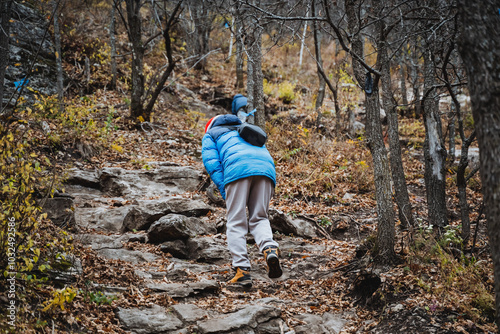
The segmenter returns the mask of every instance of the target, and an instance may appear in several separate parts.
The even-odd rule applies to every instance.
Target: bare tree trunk
[[[236,33],[236,85],[235,85],[238,90],[244,87],[244,75],[243,71],[244,65],[244,56],[243,37],[241,23],[237,18],[235,27]]]
[[[54,12],[53,22],[54,26],[54,31],[55,49],[57,76],[56,87],[58,96],[59,110],[62,113],[64,110],[64,77],[62,65],[62,58],[61,37],[59,23],[59,11],[57,7],[59,2],[53,0]],[[61,2],[61,7],[63,4]]]
[[[198,59],[195,68],[203,72],[206,72],[207,58],[205,57],[209,50],[209,38],[212,27],[212,20],[208,6],[205,1],[193,0],[191,4],[193,19],[195,30],[193,42],[194,42],[194,54]]]
[[[387,55],[387,44],[384,37],[382,37],[378,44],[378,62],[381,68],[382,97],[383,105],[387,115],[390,152],[390,163],[395,193],[395,197],[398,208],[399,217],[401,224],[405,227],[413,226],[414,222],[408,192],[401,154],[401,149],[399,140],[398,117],[395,103],[393,102],[392,85],[390,71],[390,61]]]
[[[480,170],[485,207],[485,213],[488,224],[489,241],[494,267],[496,302],[496,322],[500,329],[500,189],[499,185],[500,175],[500,80],[498,76],[500,72],[500,35],[492,32],[500,32],[500,22],[498,18],[498,1],[492,0],[458,0],[459,15],[461,23],[460,51],[468,74],[468,84],[471,97],[472,108],[480,152]]]
[[[9,50],[10,28],[10,22],[13,0],[0,0],[0,114],[2,114],[4,108],[3,104],[4,88],[5,71],[9,62]]]
[[[317,64],[317,71],[319,82],[319,87],[315,104],[315,108],[317,115],[316,122],[316,126],[319,127],[321,123],[321,118],[322,114],[321,111],[321,107],[323,103],[325,95],[326,82],[321,73],[322,69],[323,63],[321,52],[322,34],[318,27],[318,22],[313,20],[313,29],[314,45],[315,53]],[[317,9],[316,11],[315,1],[312,1],[312,8],[313,16],[317,16]]]
[[[248,96],[247,105],[247,110],[250,111],[256,109],[253,121],[251,115],[248,119],[248,123],[253,123],[264,129],[265,123],[263,89],[262,58],[261,42],[262,44],[262,29],[255,18],[250,18],[249,24],[250,30],[247,35],[247,39],[246,43],[248,52],[247,69],[247,92]]]
[[[412,103],[414,107],[414,114],[415,118],[420,118],[421,114],[422,114],[420,100],[420,92],[421,85],[419,79],[418,67],[419,57],[419,41],[415,38],[410,38],[410,54],[406,57],[406,61],[409,67],[409,77],[412,88],[413,95],[413,99]]]
[[[406,83],[406,66],[404,60],[404,50],[403,50],[400,55],[399,59],[399,68],[400,82],[401,96],[402,98],[401,103],[403,107],[404,112],[404,116],[407,116],[408,114],[409,105],[408,101]]]
[[[424,116],[425,131],[426,133],[424,143],[425,172],[424,174],[427,194],[428,216],[430,224],[436,226],[443,227],[448,224],[448,220],[445,195],[445,176],[446,148],[444,147],[440,113],[439,112],[438,97],[435,86],[434,66],[430,50],[427,50],[424,54],[424,108],[423,112]]]
[[[110,23],[110,36],[111,58],[111,75],[112,73],[111,87],[112,89],[116,89],[117,77],[117,63],[116,59],[117,55],[116,46],[116,8],[114,4],[111,9],[111,11],[110,16],[111,14]]]
[[[303,50],[305,45],[305,40],[307,29],[307,21],[305,21],[304,24],[303,34],[301,40],[301,46],[299,56],[299,67],[303,66],[302,65],[303,54]],[[306,12],[306,18],[309,14],[309,11]]]
[[[395,239],[394,214],[393,210],[392,195],[390,182],[391,182],[387,152],[384,144],[380,116],[380,109],[378,85],[378,78],[376,75],[373,85],[373,90],[370,94],[365,91],[365,102],[367,119],[366,126],[367,141],[373,160],[374,172],[375,194],[377,202],[377,213],[378,215],[376,261],[382,264],[387,264],[392,263],[395,257],[394,247]],[[360,24],[358,21],[358,12],[361,0],[346,0],[346,11],[349,31],[353,33],[357,31]],[[363,38],[358,34],[354,34],[351,39],[352,47],[352,51],[362,60],[364,60]],[[365,78],[365,69],[358,60],[353,60],[353,67],[355,76],[359,84],[364,86]],[[374,2],[375,6],[379,6],[379,2]],[[379,12],[375,7],[374,12]]]
[[[127,31],[131,45],[132,43],[132,64],[131,93],[131,101],[130,103],[131,117],[135,120],[141,117],[146,121],[149,121],[149,115],[144,114],[142,97],[143,99],[144,92],[144,78],[143,69],[144,47],[142,40],[142,26],[140,10],[141,6],[140,1],[134,0],[125,0],[126,4],[127,17],[128,27]]]

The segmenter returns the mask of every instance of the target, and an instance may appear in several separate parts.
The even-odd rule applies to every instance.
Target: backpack
[[[248,123],[243,123],[240,125],[229,125],[223,126],[232,130],[237,130],[240,136],[246,141],[252,145],[262,147],[265,143],[267,139],[267,134],[263,129],[256,125]]]

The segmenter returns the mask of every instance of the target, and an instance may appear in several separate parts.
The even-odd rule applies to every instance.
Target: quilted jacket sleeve
[[[202,140],[202,157],[203,163],[212,180],[218,188],[220,192],[223,199],[225,200],[224,179],[224,172],[217,147],[217,145],[211,135],[205,134]]]

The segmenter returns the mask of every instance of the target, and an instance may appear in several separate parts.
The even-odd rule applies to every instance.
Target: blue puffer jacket
[[[261,147],[251,145],[241,138],[236,130],[232,130],[221,126],[226,125],[239,125],[241,122],[236,115],[222,115],[214,120],[214,123],[204,136],[202,140],[202,157],[204,165],[212,180],[218,188],[223,198],[225,199],[225,186],[234,181],[251,176],[259,175],[268,177],[276,186],[276,177],[275,166],[272,158],[265,146]]]

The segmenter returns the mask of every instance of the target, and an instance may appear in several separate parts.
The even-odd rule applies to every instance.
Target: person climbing
[[[251,124],[254,124],[254,114],[255,110],[248,113],[246,113],[246,108],[248,99],[244,96],[241,94],[237,94],[233,97],[232,106],[232,114],[237,116],[242,122],[247,122]]]
[[[209,120],[205,127],[205,134],[202,140],[202,157],[203,163],[212,180],[219,190],[222,197],[226,202],[227,216],[226,232],[228,248],[232,256],[232,267],[236,274],[229,282],[248,288],[252,286],[252,280],[250,272],[251,266],[247,250],[246,234],[250,232],[264,258],[270,278],[280,278],[283,272],[279,260],[279,252],[278,243],[274,241],[272,231],[268,217],[269,204],[276,184],[276,173],[273,159],[265,146],[260,147],[249,144],[233,129],[243,123],[236,115],[225,114],[216,116]],[[248,207],[248,218],[246,211]]]

